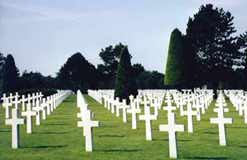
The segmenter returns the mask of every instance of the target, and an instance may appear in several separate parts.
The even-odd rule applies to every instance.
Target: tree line
[[[121,52],[126,49],[130,57],[130,60],[132,56],[129,54],[127,45],[124,45],[121,43],[115,45],[111,45],[106,47],[100,51],[99,55],[103,63],[95,66],[86,59],[82,54],[83,53],[78,52],[69,57],[65,63],[61,67],[57,73],[55,77],[49,76],[45,76],[38,72],[32,72],[25,71],[21,74],[15,63],[14,57],[10,53],[6,57],[0,52],[0,93],[20,92],[24,94],[30,92],[41,91],[48,94],[55,92],[55,89],[70,89],[74,91],[78,89],[82,90],[84,93],[89,89],[114,89],[116,85],[116,80],[118,67],[120,60]],[[148,71],[140,64],[130,64],[128,71],[133,79],[135,83],[135,87],[141,89],[155,89],[164,88],[163,79],[164,75],[156,71]]]
[[[237,31],[234,25],[234,18],[229,11],[224,11],[224,9],[216,7],[211,4],[201,5],[198,12],[193,15],[193,17],[189,17],[187,25],[186,33],[182,34],[176,27],[171,34],[165,76],[165,84],[171,87],[190,88],[206,85],[210,88],[227,88],[231,89],[236,88],[247,89],[247,82],[246,84],[247,77],[247,32],[237,35]]]

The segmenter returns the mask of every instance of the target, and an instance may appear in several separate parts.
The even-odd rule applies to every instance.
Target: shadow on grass
[[[95,151],[100,152],[138,152],[143,150],[141,149],[95,149]]]
[[[213,132],[207,131],[202,133],[209,134],[218,134],[218,132]]]
[[[190,139],[179,139],[176,141],[180,142],[184,142],[193,141]],[[163,139],[154,139],[151,141],[169,141],[169,139],[165,138],[161,138]]]
[[[238,147],[243,148],[247,148],[247,145],[241,145]]]
[[[70,133],[68,131],[66,132],[33,132],[33,134],[65,134]]]
[[[98,137],[104,137],[115,138],[113,137],[120,138],[125,137],[125,135],[98,135]]]
[[[184,157],[187,159],[195,159],[200,160],[198,159],[209,160],[225,160],[229,159],[226,157],[201,157],[195,156],[197,157]]]
[[[62,102],[64,103],[75,103],[75,100],[73,99],[67,99]]]
[[[42,149],[55,148],[53,149],[59,148],[63,148],[69,146],[67,145],[43,145],[39,146],[31,146],[23,147],[21,148],[28,149]]]
[[[70,124],[62,123],[46,123],[43,125],[68,125]]]
[[[0,130],[0,132],[11,132],[11,130]]]

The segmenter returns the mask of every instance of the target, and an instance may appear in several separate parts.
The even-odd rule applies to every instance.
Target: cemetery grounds
[[[131,130],[131,117],[128,113],[128,123],[124,124],[121,116],[117,117],[89,96],[85,95],[90,109],[95,113],[94,120],[100,121],[100,127],[93,128],[94,142],[94,150],[91,154],[85,152],[84,144],[83,129],[77,127],[77,119],[76,115],[79,109],[76,106],[76,96],[71,96],[64,101],[46,120],[42,120],[40,126],[33,125],[33,134],[27,135],[25,125],[20,126],[21,131],[20,136],[21,144],[19,149],[13,150],[11,147],[11,126],[4,125],[4,109],[0,106],[0,160],[85,160],[83,159],[92,160],[162,160],[169,159],[168,136],[167,132],[159,132],[159,124],[167,124],[166,111],[161,111],[157,121],[152,121],[153,141],[145,141],[145,122],[138,120],[136,130]],[[226,125],[227,141],[227,146],[223,147],[219,146],[218,137],[218,126],[214,124],[210,124],[209,118],[217,117],[217,113],[213,112],[214,101],[204,115],[202,115],[202,119],[199,123],[194,117],[193,121],[194,125],[194,133],[189,134],[187,131],[187,123],[186,116],[182,117],[176,114],[176,124],[185,124],[185,132],[181,132],[177,133],[178,152],[178,159],[197,159],[224,160],[233,159],[242,160],[247,159],[247,127],[242,119],[234,109],[231,103],[227,99],[229,112],[225,113],[225,117],[233,118],[233,124]]]

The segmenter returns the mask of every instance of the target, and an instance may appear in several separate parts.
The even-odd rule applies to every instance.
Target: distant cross
[[[175,158],[176,160],[177,156],[177,147],[176,136],[176,132],[183,132],[184,130],[184,125],[177,125],[175,122],[175,115],[174,113],[170,113],[169,115],[168,113],[168,124],[166,125],[161,125],[159,126],[159,130],[162,132],[168,132],[169,136],[169,154],[170,158]]]
[[[39,102],[39,99],[37,99],[36,102],[36,104],[34,108],[33,109],[35,112],[36,110],[36,125],[39,126],[40,124],[41,115],[40,114],[42,113],[40,113],[42,110],[42,108]]]
[[[29,102],[27,105],[27,110],[24,112],[22,112],[22,116],[25,116],[26,118],[27,127],[26,125],[27,132],[29,134],[33,133],[32,132],[32,116],[35,116],[36,114],[36,112],[31,110],[31,105]]]
[[[121,105],[119,109],[122,109],[123,118],[123,122],[126,123],[127,121],[127,110],[129,107],[129,105],[127,105],[126,99],[123,99],[122,105]]]
[[[44,98],[42,98],[41,109],[42,107],[42,119],[45,120],[46,118],[47,110],[47,106],[46,99]]]
[[[175,112],[176,108],[175,106],[172,106],[172,100],[169,98],[166,100],[167,106],[163,107],[163,110],[166,110],[168,114],[172,113],[174,109]]]
[[[16,109],[18,109],[18,105],[20,102],[18,99],[19,95],[18,97],[18,93],[16,93],[15,97],[14,95],[14,99],[13,103]]]
[[[139,118],[140,120],[144,120],[145,121],[146,135],[146,140],[150,141],[151,139],[152,141],[152,132],[151,121],[156,119],[156,116],[155,115],[151,115],[150,111],[150,107],[146,105],[144,107],[144,115],[140,115]]]
[[[4,97],[1,99],[3,99],[3,103],[2,104],[5,109],[5,117],[7,120],[10,116],[10,108],[12,105],[12,103],[10,103],[10,99],[7,97],[6,96],[4,93]]]
[[[130,106],[132,106],[128,109],[127,110],[128,113],[131,113],[132,117],[132,129],[136,129],[137,127],[136,118],[136,114],[141,112],[141,110],[136,107],[136,105],[137,101],[133,100],[133,102],[132,100]]]
[[[188,128],[188,132],[191,133],[193,133],[193,116],[196,116],[197,114],[197,112],[192,110],[192,107],[190,102],[188,102],[187,107],[187,111],[184,111],[184,115],[187,115]]]

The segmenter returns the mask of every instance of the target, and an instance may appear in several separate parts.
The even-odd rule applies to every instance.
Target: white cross
[[[169,98],[166,100],[167,106],[163,107],[163,110],[166,110],[169,116],[170,112],[171,114],[173,110],[176,110],[176,107],[174,106],[172,106],[172,102],[171,97],[167,97]]]
[[[24,124],[24,119],[22,119],[18,118],[18,109],[14,108],[13,110],[12,108],[12,118],[10,119],[6,119],[5,123],[7,124],[5,125],[12,125],[12,147],[13,149],[17,149],[19,146],[19,136],[20,138],[19,133],[20,133],[19,129],[19,125]]]
[[[197,115],[197,112],[192,110],[192,107],[190,102],[188,102],[187,107],[187,111],[184,111],[184,115],[187,115],[188,128],[188,132],[191,133],[193,133],[193,116]]]
[[[14,99],[13,103],[16,109],[18,109],[18,105],[20,102],[18,99],[19,95],[18,97],[18,93],[16,93],[15,97],[14,95]]]
[[[34,108],[33,109],[35,112],[36,110],[36,125],[39,126],[40,125],[40,121],[41,117],[40,113],[42,110],[42,108],[39,102],[39,99],[37,99],[36,102],[36,104]]]
[[[177,156],[177,152],[176,137],[176,132],[183,132],[184,130],[184,125],[177,125],[175,122],[175,115],[174,113],[170,113],[169,115],[168,113],[168,124],[166,125],[161,125],[159,126],[159,130],[164,132],[168,132],[169,136],[169,154],[170,158],[175,158],[176,160]]]
[[[46,100],[45,98],[42,98],[41,109],[42,107],[42,119],[45,120],[46,118],[46,117],[47,111],[46,113],[47,109],[47,105]]]
[[[218,124],[219,132],[219,144],[222,146],[226,146],[226,139],[225,128],[225,124],[232,124],[232,118],[225,118],[222,116],[221,116],[217,118],[210,118],[210,123],[217,124]]]
[[[132,129],[136,129],[137,127],[136,118],[136,114],[141,112],[141,110],[136,107],[136,103],[138,103],[138,102],[134,100],[132,101],[131,102],[130,106],[131,104],[131,108],[127,109],[127,112],[130,113],[131,113],[132,117]]]
[[[77,125],[79,127],[83,127],[85,139],[85,146],[86,152],[92,152],[93,148],[93,135],[92,131],[93,133],[92,127],[97,127],[99,126],[99,122],[97,121],[92,121],[91,118],[91,114],[89,110],[87,110],[85,114],[85,118],[84,116],[83,121],[79,121]]]
[[[124,98],[121,104],[121,105],[118,106],[118,109],[122,109],[123,118],[123,122],[126,123],[127,121],[127,113],[126,112],[128,111],[125,111],[129,108],[129,104],[128,106],[125,99]]]
[[[47,111],[47,115],[50,115],[51,114],[50,101],[50,97],[47,97],[46,99],[47,107],[46,105]]]
[[[3,104],[2,104],[5,109],[5,117],[7,120],[10,116],[10,108],[12,105],[13,104],[9,102],[10,100],[10,99],[6,97],[6,98],[3,99]]]
[[[156,118],[156,116],[155,115],[151,115],[150,112],[150,107],[146,105],[144,107],[144,115],[140,115],[139,118],[140,120],[144,120],[145,121],[146,135],[146,140],[148,140],[148,141],[152,140],[152,133],[151,120],[155,120]]]
[[[22,116],[25,116],[26,118],[27,127],[26,125],[27,132],[29,134],[33,133],[32,132],[32,116],[35,116],[36,114],[36,112],[31,110],[31,105],[29,102],[27,105],[27,110],[24,112],[22,112]]]
[[[22,111],[25,111],[26,110],[25,106],[25,102],[28,100],[25,98],[25,95],[22,95],[22,97],[20,101],[21,101],[22,105]]]

